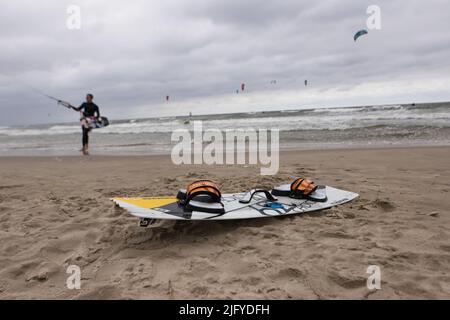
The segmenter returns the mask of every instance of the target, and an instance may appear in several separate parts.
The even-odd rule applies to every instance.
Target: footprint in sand
[[[341,239],[355,239],[358,237],[348,233],[342,232],[336,231],[338,232],[321,232],[320,235],[322,237],[327,237]]]
[[[385,212],[391,212],[395,210],[395,206],[392,202],[385,200],[377,199],[373,201],[369,204],[373,207],[378,208]]]
[[[9,275],[8,278],[11,276],[11,278],[17,278],[22,276],[31,270],[35,270],[38,266],[38,262],[34,261],[29,261],[31,262],[25,262],[14,265],[8,268],[1,273],[5,275]]]
[[[290,267],[292,268],[287,268],[283,269],[278,272],[276,277],[278,278],[297,279],[302,279],[306,277],[305,273],[300,270],[296,268],[294,268]]]
[[[50,277],[56,274],[61,273],[61,266],[58,266],[60,265],[53,263],[45,262],[41,264],[36,268],[37,269],[32,271],[27,274],[25,280],[28,282],[43,282],[47,281]]]
[[[367,279],[362,277],[350,276],[343,275],[341,274],[337,271],[331,271],[327,276],[327,278],[336,284],[343,288],[348,289],[357,289],[364,288],[366,287]]]
[[[191,289],[191,293],[196,297],[204,297],[208,295],[209,291],[209,289],[205,286],[195,286],[195,287]]]
[[[116,287],[118,286],[105,285],[107,286],[103,286],[91,289],[88,293],[80,295],[76,297],[77,299],[88,300],[95,300],[116,299],[123,299],[122,293],[123,289]]]

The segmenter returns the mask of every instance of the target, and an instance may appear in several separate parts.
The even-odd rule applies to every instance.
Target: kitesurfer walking
[[[99,108],[93,101],[94,96],[91,94],[86,94],[86,101],[79,107],[74,109],[78,111],[82,112],[82,118],[80,119],[81,123],[82,131],[82,148],[80,151],[85,155],[89,155],[88,149],[89,147],[89,133],[91,129],[89,125],[90,121],[100,118],[100,113]]]

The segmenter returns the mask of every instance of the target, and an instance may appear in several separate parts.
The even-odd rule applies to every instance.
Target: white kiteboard
[[[133,215],[141,219],[154,220],[162,219],[165,220],[223,220],[246,219],[279,216],[295,214],[322,210],[346,203],[358,197],[358,193],[337,189],[332,187],[326,186],[327,202],[318,202],[302,199],[295,199],[287,197],[277,197],[276,206],[271,206],[274,202],[267,200],[264,194],[255,194],[251,202],[247,204],[243,204],[238,201],[244,196],[244,193],[228,194],[222,194],[222,202],[224,205],[225,213],[221,214],[217,214],[195,211],[187,211],[178,203],[178,199],[174,197],[138,197],[126,198],[122,197],[112,198],[115,204],[128,211]]]

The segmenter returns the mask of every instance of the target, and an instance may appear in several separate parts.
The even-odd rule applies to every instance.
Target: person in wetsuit
[[[83,113],[83,118],[81,119],[82,129],[82,149],[79,151],[83,152],[83,155],[89,155],[88,149],[89,145],[89,133],[91,129],[88,123],[87,118],[93,118],[91,117],[100,118],[100,113],[99,108],[93,101],[94,96],[91,94],[86,94],[86,101],[79,107],[74,109]]]

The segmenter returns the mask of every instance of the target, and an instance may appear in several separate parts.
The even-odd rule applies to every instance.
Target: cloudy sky
[[[103,113],[114,119],[159,116],[269,110],[450,100],[450,5],[448,0],[389,0],[385,1],[343,0],[304,1],[298,0],[201,0],[121,1],[1,0],[0,5],[0,125],[73,121],[78,117],[74,113],[57,106],[54,102],[37,94],[29,86],[79,105],[87,92],[92,92]],[[353,39],[354,32],[366,27],[368,5],[378,5],[381,9],[381,30],[372,30],[355,43]],[[81,29],[67,29],[69,5],[77,5],[81,10]],[[246,83],[246,92],[235,94],[241,83]],[[170,102],[165,101],[166,95],[170,95]],[[305,78],[310,82],[304,87]]]

